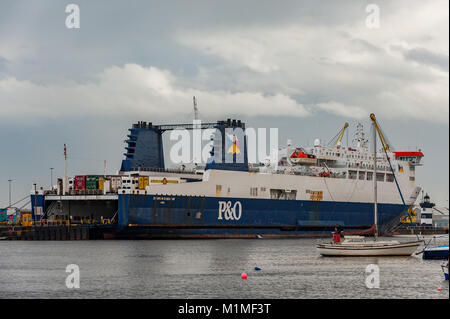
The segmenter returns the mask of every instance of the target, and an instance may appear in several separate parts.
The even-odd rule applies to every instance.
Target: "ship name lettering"
[[[238,220],[241,218],[242,214],[242,205],[240,201],[236,201],[233,206],[232,201],[219,201],[219,211],[218,220],[223,220],[221,219],[230,220]]]

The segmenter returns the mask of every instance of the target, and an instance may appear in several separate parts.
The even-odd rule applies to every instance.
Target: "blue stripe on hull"
[[[153,195],[139,195],[121,194],[119,198],[119,230],[130,232],[143,233],[157,237],[172,236],[198,236],[249,237],[257,234],[283,236],[328,233],[336,224],[347,230],[359,230],[369,228],[373,223],[373,204],[365,203],[285,200],[231,198],[158,195],[156,201]],[[379,204],[379,223],[380,227],[400,217],[404,211],[404,205],[386,204]],[[222,212],[222,219],[219,219],[219,205],[226,205],[229,201],[232,208],[236,202],[240,202],[242,206],[241,214],[236,213],[240,220],[233,220],[234,215],[227,214],[232,219],[225,220],[225,212]],[[130,224],[136,227],[131,230]]]

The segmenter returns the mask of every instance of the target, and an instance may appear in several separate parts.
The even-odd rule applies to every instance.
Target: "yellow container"
[[[139,190],[143,190],[144,188],[144,177],[140,176],[139,178],[138,185]]]
[[[30,214],[22,214],[22,220],[21,222],[22,226],[27,226],[25,227],[32,226],[32,215]]]
[[[146,189],[144,188],[149,185],[149,178],[150,177],[146,176],[144,178],[143,185],[144,183],[144,187],[142,188]]]
[[[98,182],[98,186],[99,190],[103,190],[104,188],[104,177],[99,177]]]

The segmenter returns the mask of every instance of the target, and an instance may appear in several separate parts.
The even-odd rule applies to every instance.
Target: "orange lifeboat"
[[[317,158],[315,155],[306,153],[300,150],[297,150],[293,152],[290,157],[290,161],[295,164],[305,164],[312,165],[317,163]]]

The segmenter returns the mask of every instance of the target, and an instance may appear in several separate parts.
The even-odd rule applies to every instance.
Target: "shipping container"
[[[98,180],[98,188],[99,190],[103,190],[104,189],[104,185],[105,179],[104,177],[99,177]]]
[[[111,177],[111,188],[113,192],[117,192],[118,190],[118,189],[122,188],[122,178],[120,177]]]
[[[111,180],[107,179],[105,181],[104,179],[103,188],[103,193],[106,194],[110,193],[111,191]]]
[[[75,190],[85,190],[86,188],[86,176],[75,176],[74,183]]]
[[[16,224],[17,220],[17,216],[15,214],[13,215],[9,215],[8,218],[8,222],[6,222],[10,225],[12,225]]]
[[[0,223],[7,223],[8,221],[8,217],[6,209],[0,209]]]
[[[95,175],[89,175],[91,176],[86,176],[86,189],[89,190],[94,190],[98,189],[98,181],[99,177]]]

